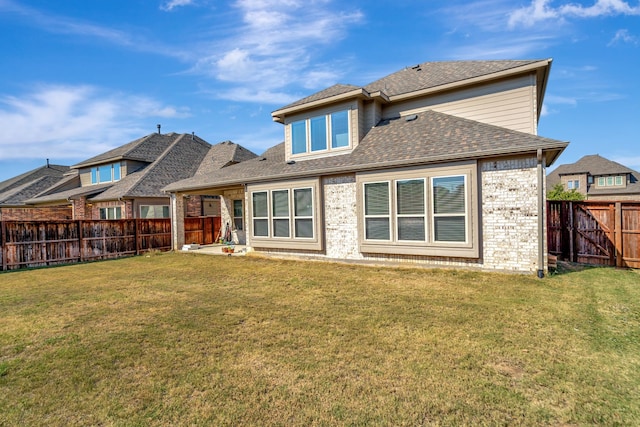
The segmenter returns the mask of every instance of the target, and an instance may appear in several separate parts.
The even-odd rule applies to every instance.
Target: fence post
[[[6,249],[7,245],[5,243],[5,234],[6,230],[5,223],[4,221],[0,221],[0,234],[1,232],[0,240],[0,244],[2,252],[1,254],[2,256],[2,271],[6,271],[7,267],[7,253]]]
[[[569,261],[574,262],[576,261],[574,252],[575,242],[574,218],[574,211],[573,202],[569,202],[568,216],[569,224],[568,223],[569,231]]]
[[[140,240],[139,231],[139,220],[138,218],[134,218],[134,231],[136,250],[136,255],[140,255],[140,243],[139,238]]]
[[[79,261],[82,262],[84,261],[84,252],[83,237],[83,233],[82,220],[78,220],[74,222],[77,224],[76,225],[78,228],[79,248]]]
[[[615,243],[615,254],[616,260],[615,265],[618,267],[624,267],[624,258],[623,260],[624,253],[623,249],[622,216],[622,205],[619,201],[615,203],[614,225]]]

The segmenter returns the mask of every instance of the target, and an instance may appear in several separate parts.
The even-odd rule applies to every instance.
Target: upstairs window
[[[348,148],[350,144],[349,119],[349,110],[343,110],[291,123],[291,149],[293,155],[308,153],[324,152]]]
[[[620,175],[616,176],[614,176],[598,177],[597,183],[599,187],[603,187],[622,186],[625,184],[624,180],[624,176]]]
[[[579,180],[569,180],[567,183],[567,188],[570,190],[575,189],[579,189]]]
[[[121,178],[121,171],[120,162],[110,164],[93,167],[91,169],[91,183],[94,184],[113,182],[119,181]]]

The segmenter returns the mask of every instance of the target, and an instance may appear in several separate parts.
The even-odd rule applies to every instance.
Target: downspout
[[[544,217],[544,206],[545,202],[544,183],[544,163],[543,165],[544,158],[542,149],[537,149],[537,164],[538,198],[538,269],[537,274],[538,278],[544,278],[544,263],[545,259],[544,246],[544,226],[545,222]]]

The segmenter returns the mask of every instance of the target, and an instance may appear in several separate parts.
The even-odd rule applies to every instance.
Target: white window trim
[[[365,253],[395,254],[478,258],[480,253],[479,234],[478,174],[476,162],[465,162],[455,165],[436,167],[429,167],[358,173],[356,177],[358,196],[358,227],[360,252]],[[397,191],[395,182],[408,179],[425,179],[425,195],[426,228],[424,241],[408,240],[398,240],[397,235]],[[375,240],[365,238],[364,184],[390,181],[391,215],[391,240]],[[465,187],[465,214],[433,214],[433,201],[432,178],[448,177],[463,176]],[[465,242],[435,241],[434,218],[437,216],[465,216]]]
[[[296,120],[288,124],[291,141],[288,154],[292,159],[299,158],[337,153],[348,151],[353,149],[352,140],[353,131],[351,122],[352,108],[341,108],[314,115]],[[347,123],[348,145],[343,147],[333,147],[331,118],[332,114],[347,112]],[[325,128],[326,148],[319,150],[312,150],[311,131],[311,120],[320,117],[325,117]],[[292,129],[294,124],[301,122],[305,122],[306,148],[304,152],[297,153],[293,153],[294,142]]]

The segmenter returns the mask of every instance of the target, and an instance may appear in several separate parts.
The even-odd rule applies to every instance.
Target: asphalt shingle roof
[[[168,196],[160,189],[171,183],[194,175],[200,163],[212,146],[198,137],[186,134],[168,134],[173,139],[166,148],[151,164],[140,170],[126,176],[106,190],[91,199],[95,201],[112,200],[119,198],[160,197]]]
[[[153,133],[111,150],[88,159],[72,166],[74,168],[79,168],[86,167],[98,164],[126,159],[147,162],[152,162],[170,146],[175,140],[178,134],[174,133],[163,134]]]
[[[207,175],[199,176],[177,182],[166,187],[167,191],[193,190],[222,185],[237,184],[345,172],[352,172],[485,157],[535,151],[537,148],[562,150],[568,143],[432,111],[426,111],[416,115],[414,121],[403,118],[382,121],[372,129],[351,153],[291,163],[285,162],[284,143],[279,144],[258,157]]]
[[[69,170],[69,166],[55,165],[50,164],[27,172],[0,183],[0,206],[20,206],[25,204],[25,201],[29,199],[62,180],[65,173]]]
[[[432,88],[492,74],[540,62],[540,59],[534,60],[496,60],[428,62],[405,68],[366,85],[362,88],[369,93],[380,91],[390,97]],[[341,84],[337,84],[328,88],[296,101],[279,109],[282,110],[302,105],[359,89],[359,86]]]

